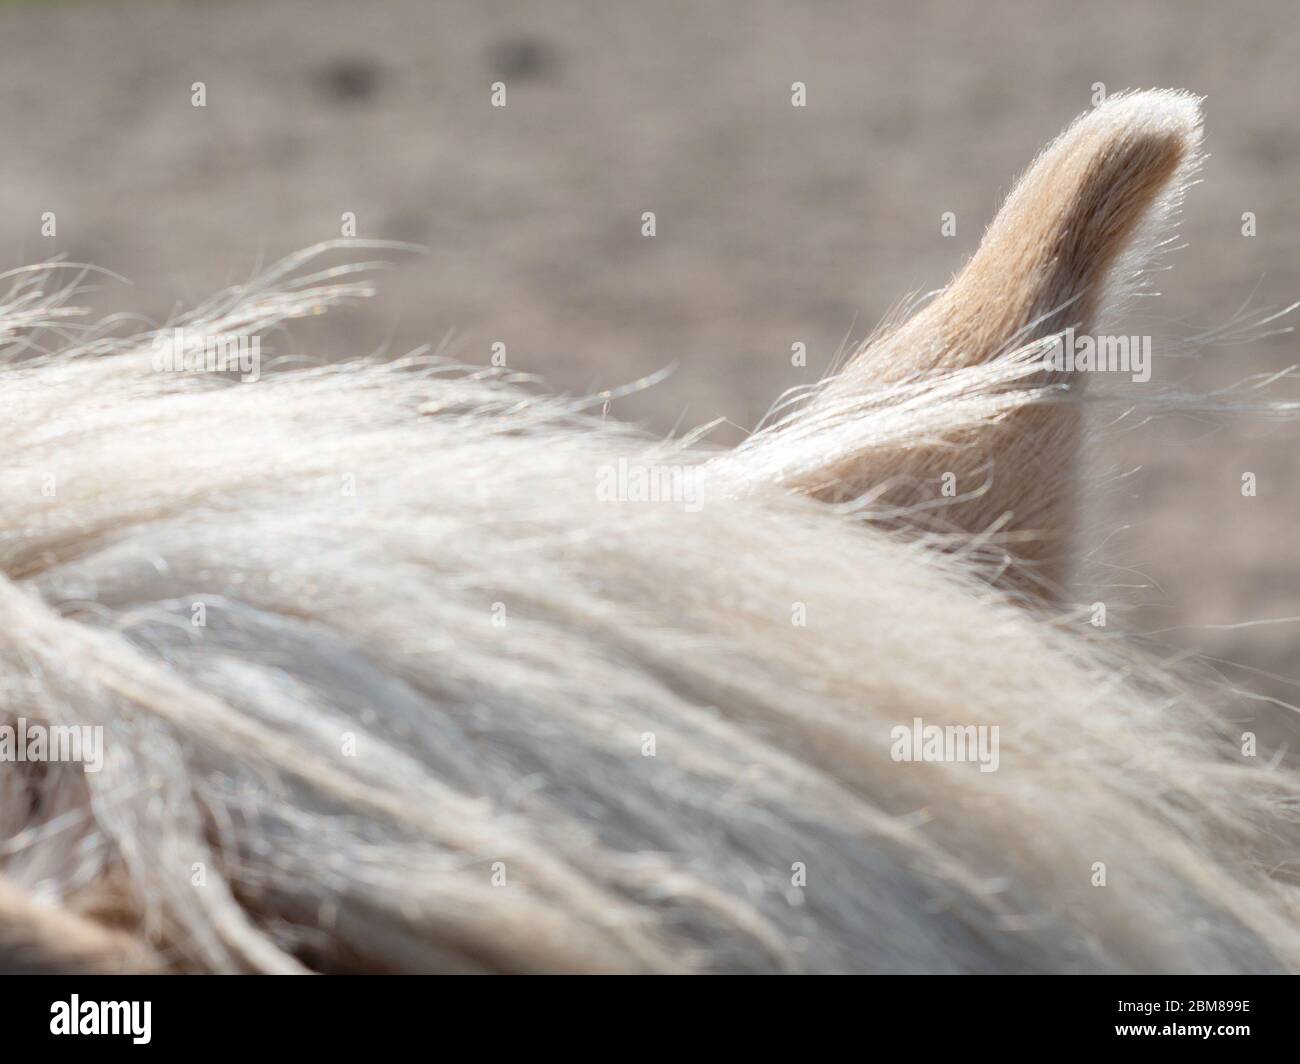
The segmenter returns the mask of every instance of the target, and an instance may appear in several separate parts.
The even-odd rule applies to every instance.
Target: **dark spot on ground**
[[[320,71],[317,79],[324,93],[333,101],[339,103],[358,103],[368,101],[375,95],[380,78],[380,68],[374,61],[364,58],[339,58],[325,65]]]
[[[555,49],[546,41],[534,36],[516,36],[497,41],[489,48],[489,63],[494,73],[503,80],[524,80],[545,81],[554,80],[558,75],[560,64],[559,56]]]

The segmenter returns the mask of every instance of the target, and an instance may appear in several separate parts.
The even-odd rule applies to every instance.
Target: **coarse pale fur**
[[[1141,93],[1108,102],[1081,120],[1033,166],[955,287],[875,343],[815,396],[731,453],[691,440],[663,443],[598,418],[591,403],[541,396],[521,381],[418,357],[269,372],[255,385],[153,369],[149,338],[33,349],[32,329],[62,322],[64,296],[21,274],[0,318],[10,353],[0,363],[0,678],[0,720],[103,726],[106,763],[97,774],[73,764],[0,764],[0,968],[17,969],[260,971],[1262,971],[1300,968],[1295,888],[1279,874],[1294,853],[1295,774],[1239,758],[1230,707],[1034,597],[1038,534],[1062,531],[1077,411],[1039,362],[1037,341],[1075,320],[1093,324],[1185,181],[1200,136],[1196,101],[1178,93]],[[366,291],[349,274],[300,276],[303,257],[203,308],[188,323],[209,332],[254,332]],[[891,728],[925,723],[1000,727],[1000,767],[892,760]],[[702,506],[605,501],[595,485],[619,461],[688,467],[702,479]],[[942,514],[951,536],[920,520],[939,493],[914,487],[939,468],[975,472],[996,461],[987,490]]]

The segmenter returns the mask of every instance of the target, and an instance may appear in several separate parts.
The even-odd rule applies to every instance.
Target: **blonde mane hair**
[[[542,396],[524,382],[423,356],[267,372],[256,384],[157,369],[155,335],[78,344],[59,331],[68,293],[43,288],[48,272],[19,273],[0,313],[0,450],[0,724],[103,728],[103,767],[61,762],[0,762],[0,968],[83,971],[1244,971],[1300,968],[1295,887],[1275,872],[1294,853],[1297,776],[1283,765],[1245,761],[1217,690],[1107,640],[1060,604],[1081,420],[1078,382],[1044,364],[1044,344],[1070,324],[1088,330],[1121,308],[1197,163],[1199,103],[1181,92],[1116,96],[1078,120],[1030,167],[954,285],[908,320],[880,331],[844,370],[732,452],[693,437],[665,442],[598,418],[599,401]],[[306,254],[219,298],[181,323],[199,333],[252,334],[368,291],[352,274],[308,274]],[[896,759],[895,734],[919,721],[942,728],[997,728],[997,766]],[[665,468],[698,495],[643,500],[600,485]],[[940,505],[942,473],[982,488]],[[65,339],[54,354],[35,345],[41,328]]]

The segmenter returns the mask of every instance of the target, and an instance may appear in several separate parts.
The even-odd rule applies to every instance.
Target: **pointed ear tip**
[[[1112,132],[1129,137],[1142,136],[1174,139],[1185,147],[1194,148],[1199,144],[1202,134],[1202,97],[1180,90],[1157,89],[1128,92],[1110,97],[1093,111],[1089,117],[1109,128]]]

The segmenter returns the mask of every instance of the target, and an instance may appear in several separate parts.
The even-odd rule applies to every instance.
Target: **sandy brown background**
[[[720,439],[737,439],[784,389],[820,377],[847,336],[857,340],[904,295],[941,286],[970,252],[1012,179],[1041,145],[1090,103],[1092,87],[1182,87],[1206,95],[1209,160],[1180,227],[1188,244],[1130,329],[1166,340],[1227,322],[1242,303],[1278,308],[1300,297],[1296,17],[1289,0],[1239,6],[1216,3],[656,3],[295,0],[103,2],[0,5],[0,265],[20,265],[62,252],[133,279],[95,297],[100,305],[165,317],[178,299],[191,304],[267,260],[338,234],[342,211],[356,211],[361,236],[420,241],[430,254],[402,258],[372,305],[296,334],[307,349],[327,355],[452,340],[452,354],[486,363],[492,341],[506,342],[511,365],[578,392],[620,385],[676,362],[670,380],[612,410],[661,431],[727,417]],[[1090,455],[1093,481],[1082,538],[1092,578],[1139,587],[1078,595],[1141,604],[1132,623],[1271,675],[1228,670],[1233,680],[1282,700],[1298,701],[1300,622],[1243,628],[1204,627],[1300,615],[1300,425],[1182,417],[1109,433]],[[1156,380],[1207,389],[1298,361],[1293,335],[1157,364]],[[508,108],[489,108],[489,84],[507,82]],[[57,239],[39,236],[40,214],[57,212]],[[790,84],[808,84],[808,108],[790,107]],[[809,368],[790,366],[792,342],[807,343]],[[1240,496],[1242,472],[1258,474],[1259,497]],[[640,237],[643,210],[657,212],[658,236]],[[957,213],[957,237],[940,237],[941,212]],[[208,107],[191,107],[191,82],[206,82]],[[1245,210],[1257,212],[1258,236],[1239,235]],[[1285,382],[1273,395],[1300,398]]]

